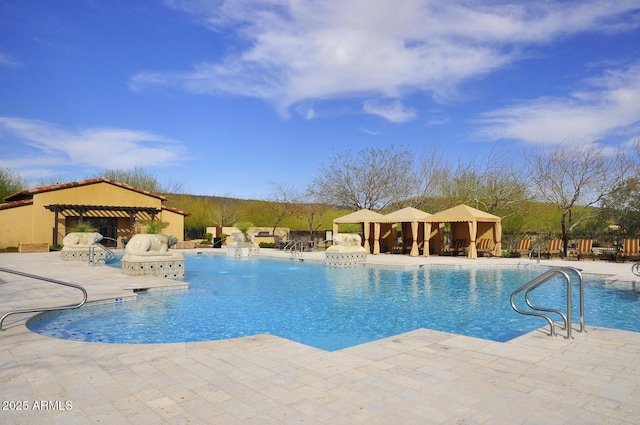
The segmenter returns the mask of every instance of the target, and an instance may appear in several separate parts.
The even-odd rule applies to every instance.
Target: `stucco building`
[[[189,213],[164,205],[168,201],[166,197],[105,178],[85,180],[24,190],[6,197],[0,207],[0,248],[15,247],[22,243],[47,243],[51,245],[61,244],[62,240],[69,230],[79,222],[88,223],[106,238],[102,244],[115,247],[115,239],[121,247],[121,239],[130,236],[134,230],[136,224],[147,220],[156,219],[166,223],[163,233],[174,235],[181,242],[184,238],[184,219]]]

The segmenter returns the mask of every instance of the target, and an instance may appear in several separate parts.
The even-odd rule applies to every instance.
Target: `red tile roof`
[[[35,194],[54,191],[100,183],[108,183],[125,189],[130,190],[150,196],[159,199],[164,202],[168,200],[167,198],[161,195],[134,187],[130,185],[102,177],[100,177],[91,179],[45,186],[21,191],[4,198],[4,201],[8,203],[15,201],[22,201],[32,199]]]
[[[172,207],[168,206],[162,206],[161,208],[164,210],[170,211],[176,213],[176,214],[180,214],[184,216],[191,216],[191,213]]]
[[[0,204],[0,210],[14,208],[33,204],[33,200],[31,199],[26,199],[28,200],[23,200],[4,203]]]

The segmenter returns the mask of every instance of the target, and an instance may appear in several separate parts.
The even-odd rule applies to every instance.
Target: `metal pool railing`
[[[14,314],[27,313],[32,313],[48,311],[54,311],[78,308],[86,303],[88,296],[86,289],[82,286],[49,278],[0,267],[0,272],[8,273],[43,281],[77,289],[81,291],[83,295],[82,301],[77,304],[72,304],[60,306],[46,307],[37,308],[19,309],[11,310],[3,314],[0,318],[0,331],[4,330],[2,325],[6,317]]]
[[[580,332],[584,332],[585,328],[584,311],[584,287],[583,278],[580,269],[572,267],[558,267],[549,270],[518,288],[511,295],[510,300],[512,308],[517,312],[521,314],[540,317],[546,320],[550,326],[550,336],[556,336],[555,323],[548,315],[540,312],[559,314],[562,317],[567,334],[566,339],[571,339],[572,323],[572,283],[570,274],[577,274],[579,281]],[[532,304],[529,298],[532,291],[558,276],[565,278],[567,288],[566,297],[567,305],[566,310],[566,314],[559,310],[545,307],[536,306]],[[519,309],[516,305],[515,299],[518,294],[525,290],[525,302],[532,311]]]

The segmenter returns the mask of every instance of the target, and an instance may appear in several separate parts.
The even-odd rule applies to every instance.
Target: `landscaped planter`
[[[49,244],[45,242],[41,243],[19,243],[18,250],[19,253],[26,253],[45,252],[49,252]]]

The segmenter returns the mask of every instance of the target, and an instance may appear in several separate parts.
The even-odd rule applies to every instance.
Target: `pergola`
[[[44,207],[54,213],[54,224],[53,245],[58,244],[58,222],[59,214],[65,217],[70,216],[78,216],[78,220],[81,224],[85,216],[90,216],[129,217],[130,221],[130,228],[133,229],[137,214],[146,213],[153,220],[157,214],[161,213],[161,209],[152,207],[118,206],[94,205],[64,204],[51,204]]]

